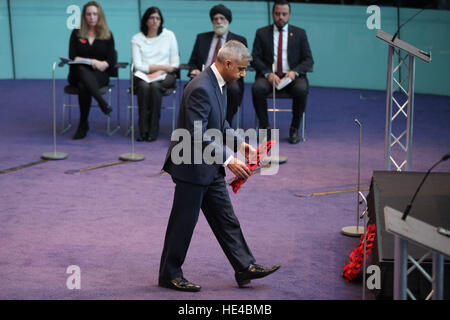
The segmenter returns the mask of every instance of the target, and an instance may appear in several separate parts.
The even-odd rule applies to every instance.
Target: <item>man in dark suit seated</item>
[[[306,104],[309,84],[306,75],[307,72],[312,72],[314,63],[305,30],[288,24],[291,13],[290,3],[286,1],[276,1],[273,6],[272,13],[274,24],[261,28],[257,30],[253,46],[253,62],[252,64],[256,71],[256,75],[255,82],[252,88],[252,94],[254,107],[259,121],[259,128],[270,128],[267,109],[267,97],[273,90],[273,82],[277,87],[282,79],[289,78],[293,81],[280,91],[289,93],[293,100],[292,112],[293,114],[289,132],[289,142],[294,144],[300,141],[298,130]],[[275,74],[272,73],[272,64],[275,64]]]
[[[204,68],[208,67],[215,61],[218,51],[225,42],[231,40],[236,40],[242,43],[247,47],[247,42],[246,38],[228,31],[229,24],[232,20],[232,12],[225,6],[220,4],[211,8],[210,15],[214,31],[198,34],[196,40],[189,62],[189,71],[188,76],[192,78],[201,72]],[[244,82],[242,78],[236,81],[227,85],[227,100],[228,102],[226,119],[231,126],[233,118],[237,111],[242,101],[244,88]]]
[[[241,43],[233,40],[226,43],[219,51],[216,62],[195,77],[185,88],[179,110],[177,128],[172,135],[173,140],[169,147],[163,169],[170,174],[175,184],[174,199],[166,232],[159,273],[159,286],[176,290],[196,292],[201,287],[185,279],[183,275],[182,268],[198,217],[201,208],[214,234],[235,272],[235,279],[239,287],[245,286],[253,279],[262,278],[278,270],[279,266],[265,267],[255,264],[255,260],[246,242],[228,194],[227,185],[224,178],[226,166],[238,177],[246,179],[250,176],[250,171],[243,161],[239,160],[234,154],[238,150],[248,158],[254,158],[256,150],[234,133],[229,138],[225,136],[227,130],[232,131],[225,120],[226,98],[226,83],[235,81],[245,76],[247,66],[251,58],[250,51]],[[216,132],[213,139],[206,137],[211,131]],[[215,158],[210,161],[208,151]]]

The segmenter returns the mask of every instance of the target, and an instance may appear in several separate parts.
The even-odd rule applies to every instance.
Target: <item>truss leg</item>
[[[406,300],[407,282],[407,256],[408,258],[407,252],[408,244],[407,240],[403,239],[399,236],[395,235],[395,250],[394,273],[394,300]]]

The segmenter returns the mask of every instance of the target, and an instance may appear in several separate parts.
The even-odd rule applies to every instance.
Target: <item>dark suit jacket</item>
[[[305,30],[288,24],[288,62],[290,69],[296,72],[301,76],[306,76],[306,72],[312,72],[314,62],[306,34]],[[252,65],[256,71],[256,77],[264,77],[264,74],[272,72],[272,65],[274,61],[273,30],[273,24],[257,30],[253,46],[253,58]]]
[[[198,34],[196,40],[190,59],[188,63],[190,69],[189,73],[194,69],[202,70],[202,65],[206,63],[212,40],[213,40],[214,32],[212,31],[210,32],[202,33]],[[246,38],[228,31],[228,33],[226,41],[232,40],[236,40],[242,42],[247,48],[247,42]]]
[[[207,146],[215,148],[222,160],[222,163],[233,154],[226,148],[225,133],[227,129],[231,129],[225,118],[226,114],[226,99],[221,92],[216,78],[210,67],[208,67],[191,81],[187,85],[184,90],[177,121],[177,129],[185,129],[190,132],[191,142],[191,163],[173,164],[171,157],[171,153],[175,146],[182,141],[172,141],[169,147],[164,165],[163,170],[169,173],[175,179],[190,183],[202,185],[209,185],[213,180],[218,170],[225,174],[223,164],[207,164],[202,157],[202,164],[194,164],[194,153],[195,149],[194,142],[194,121],[201,121],[201,136],[209,129],[217,129],[223,134],[223,140],[219,141],[203,141],[201,145],[201,150],[202,154]],[[234,137],[234,153],[242,141],[239,137]]]

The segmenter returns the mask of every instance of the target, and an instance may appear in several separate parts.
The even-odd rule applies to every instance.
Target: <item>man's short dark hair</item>
[[[289,14],[291,11],[290,3],[286,0],[276,0],[274,3],[273,7],[272,8],[272,12],[274,12],[275,6],[278,5],[288,5],[289,9]]]

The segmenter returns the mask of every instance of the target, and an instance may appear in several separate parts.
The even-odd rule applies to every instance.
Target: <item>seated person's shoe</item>
[[[300,138],[298,134],[298,129],[292,128],[291,126],[289,134],[289,141],[291,144],[295,144],[299,143],[301,139]]]
[[[111,106],[109,105],[105,105],[107,106],[100,106],[100,107],[102,111],[105,115],[109,115],[112,111],[113,110]]]
[[[249,284],[251,280],[265,277],[278,270],[281,266],[277,265],[270,267],[265,267],[255,264],[251,264],[249,267],[242,271],[238,272],[235,273],[235,277],[237,284],[238,282],[239,287],[243,287],[244,285]]]
[[[189,292],[196,292],[200,291],[201,287],[187,280],[183,277],[179,277],[172,280],[165,280],[159,279],[159,281],[158,286],[163,287],[175,290]]]
[[[89,130],[89,126],[86,122],[86,124],[81,124],[79,125],[75,134],[73,137],[74,140],[82,139],[85,138],[86,135],[88,130]]]
[[[149,141],[149,134],[147,133],[143,133],[145,134],[140,134],[136,139],[137,142]]]
[[[147,141],[150,142],[152,142],[157,140],[157,136],[151,135],[150,134]]]

